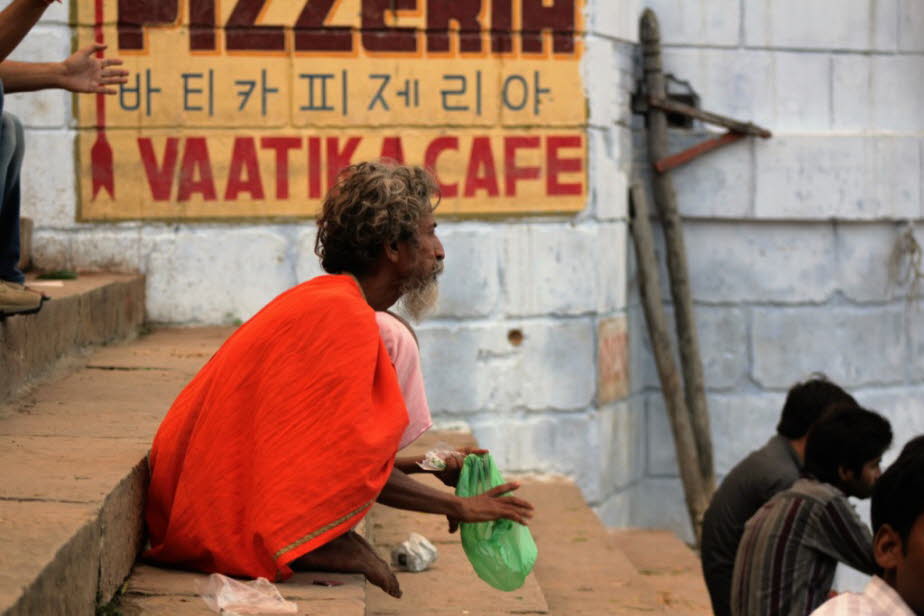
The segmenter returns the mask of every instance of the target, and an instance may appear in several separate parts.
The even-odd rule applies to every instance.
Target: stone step
[[[0,406],[0,520],[0,609],[1,615],[94,614],[97,602],[106,603],[121,586],[135,561],[142,537],[141,511],[147,476],[146,455],[155,430],[174,397],[232,330],[225,327],[195,330],[161,330],[122,345],[99,348],[85,360],[86,366],[57,380],[40,385],[21,398]],[[116,295],[126,301],[130,296]]]
[[[626,555],[609,541],[608,532],[594,512],[587,506],[579,489],[572,481],[564,478],[524,478],[518,494],[533,503],[537,513],[529,525],[541,552],[534,571],[548,603],[550,613],[563,616],[623,614],[663,614],[663,606],[647,582]]]
[[[206,616],[215,614],[199,595],[197,584],[205,582],[208,576],[203,574],[164,569],[138,563],[134,568],[116,608],[121,616]],[[364,616],[366,612],[366,583],[361,575],[326,573],[297,573],[284,583],[276,585],[284,599],[295,603],[299,614],[315,616]],[[341,585],[329,587],[320,585],[315,582],[335,582]]]
[[[51,297],[37,314],[10,316],[0,321],[0,399],[0,403],[8,400],[18,392],[53,374],[60,361],[87,347],[106,344],[133,337],[137,334],[144,321],[145,285],[143,276],[135,274],[81,274],[77,279],[60,281],[60,286],[36,286]]]
[[[671,615],[711,615],[711,603],[702,575],[699,557],[671,531],[643,529],[612,529],[610,533],[610,543],[625,554],[655,593],[664,607],[664,613]]]

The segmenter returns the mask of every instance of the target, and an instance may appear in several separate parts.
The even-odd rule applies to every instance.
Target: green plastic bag
[[[507,592],[520,588],[536,562],[537,547],[527,527],[509,520],[502,519],[490,522],[462,523],[460,527],[462,545],[469,560],[478,576],[493,587]],[[456,496],[467,497],[479,495],[505,482],[489,454],[480,455],[470,454],[465,459],[456,490]]]

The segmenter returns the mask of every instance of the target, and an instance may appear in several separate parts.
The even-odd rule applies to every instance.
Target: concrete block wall
[[[602,324],[626,319],[626,190],[633,157],[629,99],[634,86],[634,60],[639,0],[586,0],[583,72],[587,93],[588,200],[579,215],[495,220],[440,220],[440,234],[448,254],[438,313],[418,327],[431,405],[438,422],[468,422],[482,443],[493,451],[507,471],[561,472],[575,477],[592,503],[600,503],[644,476],[646,415],[618,395],[612,401],[598,402],[598,348]],[[128,222],[114,224],[76,223],[75,126],[70,94],[45,92],[9,96],[6,104],[27,126],[23,211],[35,220],[35,264],[44,269],[139,271],[147,276],[147,318],[153,322],[192,325],[244,321],[278,293],[321,272],[313,252],[314,232],[311,220],[293,224]],[[67,24],[69,1],[54,5],[15,53],[19,60],[59,60],[70,52],[72,34]]]
[[[924,12],[914,0],[814,0],[808,3],[785,0],[692,2],[645,0],[660,15],[666,70],[694,84],[704,109],[761,124],[775,132],[772,140],[737,143],[676,170],[674,179],[685,228],[690,273],[710,407],[717,473],[721,476],[773,433],[788,386],[820,370],[892,421],[897,440],[884,461],[890,462],[907,439],[924,431],[923,301],[908,301],[909,287],[890,281],[889,262],[893,246],[908,222],[916,226],[917,241],[924,242],[924,197],[921,186],[924,119],[919,110],[924,78]],[[644,478],[604,499],[597,510],[607,523],[669,527],[691,538],[669,429],[637,293],[634,264],[629,260],[628,301],[632,392],[627,406],[645,417]],[[645,136],[636,120],[632,137],[635,173],[646,176]],[[704,126],[672,132],[672,150],[679,150],[709,136]]]

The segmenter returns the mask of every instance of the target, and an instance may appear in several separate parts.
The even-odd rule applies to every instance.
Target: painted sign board
[[[77,0],[78,43],[82,46],[96,40],[110,45],[106,55],[122,57],[131,76],[115,96],[78,97],[80,204],[79,218],[86,221],[293,218],[314,216],[323,196],[346,164],[383,156],[432,169],[441,187],[440,214],[489,216],[579,211],[586,204],[586,100],[580,70],[583,0],[88,0]]]

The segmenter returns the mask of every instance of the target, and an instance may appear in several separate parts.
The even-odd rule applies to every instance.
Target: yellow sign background
[[[509,53],[492,52],[492,31],[445,32],[449,51],[428,51],[426,0],[400,0],[420,6],[417,10],[385,11],[383,36],[396,27],[414,28],[403,33],[415,39],[416,52],[384,52],[366,49],[372,35],[361,29],[361,0],[334,1],[323,25],[348,28],[352,51],[304,52],[293,49],[302,2],[246,2],[263,7],[255,22],[258,27],[282,26],[283,50],[229,50],[229,28],[215,27],[212,50],[191,50],[191,38],[198,26],[188,24],[195,0],[176,0],[176,19],[169,23],[149,23],[139,28],[139,49],[120,48],[119,5],[132,7],[131,0],[80,0],[77,5],[79,46],[100,38],[110,46],[107,55],[123,58],[130,80],[114,97],[78,97],[81,220],[294,218],[313,216],[340,165],[386,154],[412,164],[430,164],[443,187],[441,214],[492,215],[580,211],[586,200],[586,101],[580,72],[582,0],[572,0],[574,25],[569,52],[556,51],[563,32],[512,32]],[[223,0],[214,4],[214,23],[225,25],[244,2]],[[511,5],[514,30],[525,23],[520,12],[526,1],[551,6],[566,0],[494,0]],[[109,161],[99,150],[111,149],[111,183],[99,166]],[[487,24],[491,0],[468,0],[481,3],[480,23]],[[482,52],[463,52],[464,40],[470,49],[476,37]]]

